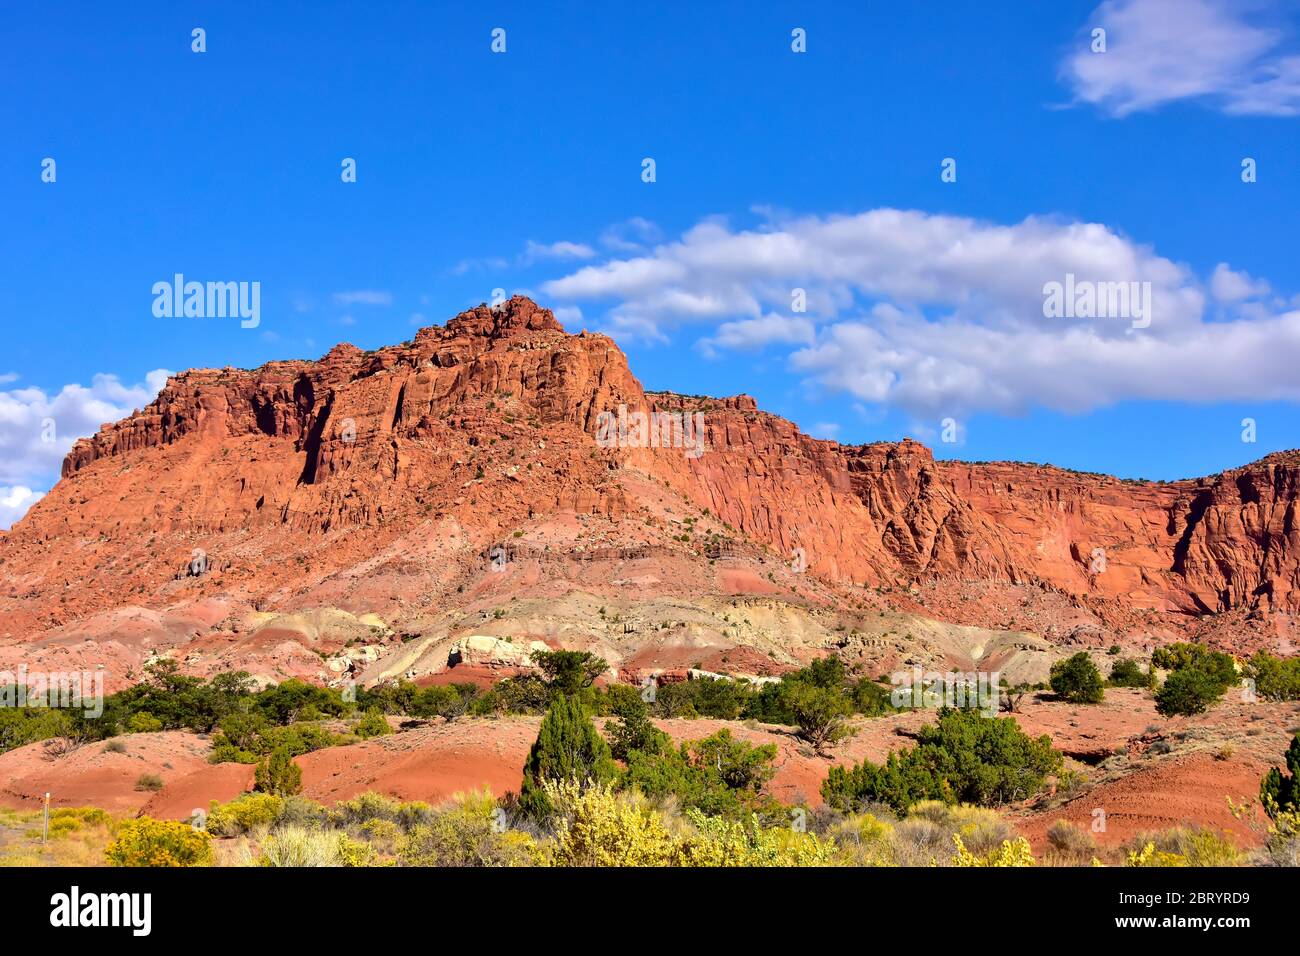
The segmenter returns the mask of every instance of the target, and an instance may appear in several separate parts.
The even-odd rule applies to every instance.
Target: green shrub
[[[457,683],[444,685],[432,685],[417,691],[403,711],[413,717],[441,717],[447,720],[452,720],[469,712],[481,691],[473,684]]]
[[[370,708],[353,728],[353,733],[364,739],[391,734],[393,730],[378,708]]]
[[[604,783],[614,780],[617,770],[608,745],[592,723],[577,697],[557,694],[541,723],[538,736],[526,760],[520,798],[521,809],[528,815],[540,818],[548,814],[549,810],[542,785],[544,781],[564,781]]]
[[[316,722],[299,722],[283,726],[271,725],[263,715],[253,712],[235,714],[223,719],[218,732],[214,737],[212,754],[209,759],[213,762],[255,763],[275,750],[282,749],[295,756],[355,741],[355,737],[335,734]]]
[[[628,753],[628,766],[619,779],[620,789],[637,791],[657,803],[673,802],[680,809],[696,808],[707,815],[736,819],[757,811],[768,813],[775,811],[774,802],[765,795],[765,789],[775,771],[776,746],[772,744],[753,745],[734,737],[727,728],[709,737],[684,743],[678,750],[666,745],[656,750],[634,750]]]
[[[653,704],[654,713],[658,716],[671,719],[678,718],[696,719],[701,716],[696,706],[699,695],[696,681],[681,681],[666,684],[657,688]]]
[[[254,708],[273,723],[283,725],[303,720],[319,719],[323,716],[341,716],[347,708],[339,690],[323,688],[292,678],[277,685],[271,686],[256,694],[253,699]]]
[[[843,739],[848,733],[844,720],[852,711],[851,703],[839,686],[823,687],[810,683],[792,682],[785,691],[785,704],[802,739],[809,743],[819,755],[823,754],[827,747]]]
[[[35,742],[70,735],[77,729],[73,718],[66,710],[49,708],[22,708],[14,706],[0,706],[0,753]],[[16,689],[11,686],[7,689],[11,700],[17,700]]]
[[[1300,700],[1300,656],[1280,660],[1260,650],[1247,664],[1247,675],[1255,681],[1255,691],[1264,699],[1277,701]]]
[[[853,684],[849,694],[853,712],[867,716],[879,716],[896,711],[892,704],[890,689],[871,679],[863,678]]]
[[[1209,650],[1202,645],[1179,642],[1157,649],[1153,654],[1152,661],[1153,665],[1173,672],[1193,668],[1202,670],[1211,675],[1225,690],[1238,682],[1237,670],[1233,658],[1228,654]]]
[[[210,759],[214,762],[228,762],[251,763],[256,762],[257,751],[262,733],[269,727],[269,722],[265,716],[258,712],[235,712],[224,717],[218,724],[218,732],[214,735],[212,755]]]
[[[1155,697],[1157,712],[1164,716],[1193,715],[1205,712],[1222,697],[1225,689],[1220,677],[1201,665],[1190,665],[1172,672],[1156,692]]]
[[[832,766],[820,792],[829,805],[844,812],[858,812],[874,802],[885,803],[902,813],[919,801],[934,800],[992,805],[1028,798],[1038,792],[1048,775],[1059,771],[1063,761],[1046,734],[1032,739],[1020,729],[1014,718],[984,718],[976,711],[941,709],[937,724],[922,727],[916,747],[890,753],[883,766],[866,761],[852,767]]]
[[[131,733],[137,733],[156,732],[164,729],[163,722],[146,711],[141,711],[131,715],[126,724],[127,731]]]
[[[418,801],[404,803],[387,796],[372,792],[364,792],[346,801],[340,801],[328,812],[332,825],[354,829],[358,829],[373,821],[392,822],[404,831],[432,820],[436,812],[429,804]]]
[[[223,805],[213,801],[210,805],[206,827],[208,832],[218,837],[234,837],[243,835],[260,828],[269,828],[277,822],[284,810],[286,801],[282,797],[267,793],[247,793]]]
[[[120,729],[129,730],[135,717],[140,716],[134,725],[166,730],[186,728],[201,732],[210,732],[224,716],[233,711],[252,693],[250,676],[242,671],[215,675],[211,680],[180,674],[178,661],[160,658],[145,667],[146,680],[106,698],[103,719],[88,722],[90,734],[101,738],[115,735]]]
[[[551,695],[577,696],[592,685],[596,679],[608,670],[607,662],[594,654],[584,651],[557,650],[553,651],[534,651],[530,656],[533,663],[541,672]]]
[[[1079,652],[1072,656],[1052,664],[1050,671],[1050,686],[1054,692],[1069,702],[1092,704],[1102,702],[1104,695],[1104,686],[1099,670],[1086,652]]]
[[[544,713],[549,705],[551,695],[547,683],[535,674],[524,674],[496,682],[490,691],[474,699],[470,705],[470,713],[481,716],[490,716],[496,714],[535,714]]]
[[[750,684],[733,680],[704,677],[698,677],[679,685],[689,689],[691,697],[691,708],[697,716],[701,717],[724,720],[735,720],[740,716],[752,693]]]
[[[649,718],[649,710],[639,694],[633,693],[629,695],[619,695],[613,704],[613,712],[619,719],[606,725],[612,757],[625,761],[629,759],[629,754],[634,751],[656,754],[671,748],[671,739],[667,734],[655,727]]]
[[[138,778],[135,785],[135,790],[140,791],[144,791],[155,792],[163,789],[164,785],[164,781],[162,777],[156,774],[149,773],[145,773]]]
[[[1263,805],[1270,818],[1276,820],[1283,814],[1300,814],[1300,733],[1296,733],[1284,755],[1286,771],[1271,767],[1261,782],[1260,797]]]
[[[1231,655],[1210,651],[1201,645],[1179,642],[1156,649],[1152,659],[1153,667],[1160,667],[1172,671],[1155,694],[1157,710],[1163,716],[1202,714],[1223,696],[1227,689],[1238,682],[1236,667]]]
[[[213,857],[209,835],[184,823],[142,817],[121,824],[114,840],[105,850],[107,862],[112,866],[135,867],[179,867],[212,865]]]
[[[801,735],[819,749],[834,741],[843,727],[843,718],[852,713],[874,716],[893,712],[890,690],[871,680],[850,678],[841,659],[832,655],[815,661],[804,668],[784,674],[779,682],[763,684],[757,691],[749,690],[742,715],[747,719],[800,727]]]
[[[1149,688],[1154,682],[1154,675],[1149,671],[1143,671],[1137,662],[1129,659],[1120,659],[1113,664],[1109,678],[1109,684],[1114,687]]]
[[[1156,649],[1152,656],[1152,665],[1162,669],[1172,671],[1180,669],[1203,659],[1207,652],[1203,646],[1186,642],[1176,642]]]
[[[765,683],[748,703],[744,713],[744,717],[770,723],[794,725],[796,721],[790,707],[790,690],[797,685],[804,685],[831,690],[844,690],[848,678],[843,663],[838,657],[830,656],[815,661],[802,669],[784,674],[778,683]]]
[[[292,762],[289,752],[285,749],[280,748],[275,750],[266,758],[257,764],[254,775],[255,782],[254,791],[284,797],[300,793],[302,788],[301,780],[302,776],[301,768]]]

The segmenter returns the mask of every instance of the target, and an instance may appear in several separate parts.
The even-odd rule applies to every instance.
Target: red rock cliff
[[[495,310],[480,306],[399,345],[368,353],[339,344],[318,362],[274,362],[254,370],[198,370],[175,375],[149,407],[78,442],[63,463],[64,480],[0,543],[0,551],[76,574],[75,542],[113,536],[261,531],[310,534],[341,528],[376,529],[415,515],[448,512],[485,539],[516,517],[557,509],[618,515],[636,506],[617,477],[627,469],[645,472],[756,541],[785,556],[802,549],[811,571],[840,582],[875,585],[950,578],[1037,584],[1134,608],[1210,613],[1261,602],[1285,611],[1300,608],[1300,537],[1296,517],[1300,454],[1285,452],[1218,476],[1165,484],[1134,482],[1029,464],[936,462],[928,448],[911,441],[851,447],[809,437],[790,422],[760,411],[749,396],[715,399],[645,392],[614,342],[603,335],[568,335],[549,311],[519,296]],[[702,416],[706,451],[694,458],[678,448],[601,448],[595,442],[599,414],[619,408]],[[475,489],[487,468],[509,479],[489,496]],[[101,596],[80,595],[82,612],[110,602],[114,587]]]

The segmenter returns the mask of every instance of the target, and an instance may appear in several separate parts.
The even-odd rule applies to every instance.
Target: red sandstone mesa
[[[397,630],[419,616],[466,606],[492,581],[484,575],[484,554],[501,543],[543,562],[610,554],[663,558],[666,568],[695,567],[729,546],[782,561],[801,548],[811,576],[849,598],[863,588],[987,581],[1054,593],[1104,619],[1131,625],[1149,610],[1169,622],[1223,612],[1263,615],[1300,610],[1299,452],[1282,452],[1217,476],[1169,483],[1138,482],[1029,464],[936,462],[928,448],[913,441],[846,446],[805,436],[790,422],[758,410],[751,397],[707,398],[644,391],[615,342],[601,334],[567,334],[549,310],[518,296],[496,310],[481,305],[400,345],[367,352],[340,344],[318,361],[277,361],[253,370],[197,370],[176,374],[148,407],[76,444],[64,461],[62,481],[0,540],[0,651],[34,643],[71,661],[82,643],[95,641],[99,661],[128,671],[148,654],[178,647],[217,667],[306,653],[305,674],[338,647],[297,637],[298,651],[268,633],[251,644],[234,620],[239,609],[274,612],[326,606],[377,612]],[[602,448],[593,440],[597,416],[624,403],[632,410],[702,411],[708,452],[695,459],[674,448]],[[649,497],[652,489],[722,525],[725,540],[680,542]],[[923,613],[963,620],[960,609],[938,603]],[[207,561],[203,574],[189,570],[196,551]],[[705,586],[681,576],[683,594]]]

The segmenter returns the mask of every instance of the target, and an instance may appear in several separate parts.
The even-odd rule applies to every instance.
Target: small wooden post
[[[50,793],[46,792],[44,798],[43,843],[48,843],[49,817]]]

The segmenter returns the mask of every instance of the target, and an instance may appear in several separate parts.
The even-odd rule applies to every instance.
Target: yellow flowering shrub
[[[248,793],[222,805],[216,801],[211,802],[206,824],[207,831],[218,837],[236,837],[260,827],[269,827],[280,815],[284,806],[284,799],[277,795],[262,793]]]
[[[490,792],[485,790],[456,796],[449,807],[429,812],[425,820],[412,826],[399,844],[399,856],[402,864],[416,866],[539,866],[547,863],[547,849],[529,834],[504,827],[504,818]]]
[[[598,785],[585,787],[573,782],[543,781],[545,795],[560,817],[553,862],[556,866],[666,866],[675,863],[676,845],[660,814],[635,795],[614,793],[611,787]]]
[[[1023,837],[1012,840],[1003,840],[1000,846],[981,856],[971,853],[966,847],[960,834],[954,834],[954,842],[956,846],[956,854],[953,859],[953,865],[959,867],[1027,867],[1036,865],[1029,842]]]
[[[685,866],[724,867],[795,867],[832,865],[835,861],[836,846],[833,840],[824,840],[812,834],[783,827],[762,828],[755,814],[746,822],[704,816],[699,810],[693,809],[686,813],[696,832],[679,845],[675,864]]]
[[[182,822],[155,820],[147,816],[123,823],[119,828],[115,840],[105,850],[107,862],[114,866],[147,867],[180,867],[213,865],[213,853],[209,835]]]
[[[1183,855],[1157,850],[1155,842],[1147,842],[1141,851],[1131,851],[1128,856],[1126,865],[1132,867],[1184,867],[1188,865],[1187,859]]]

